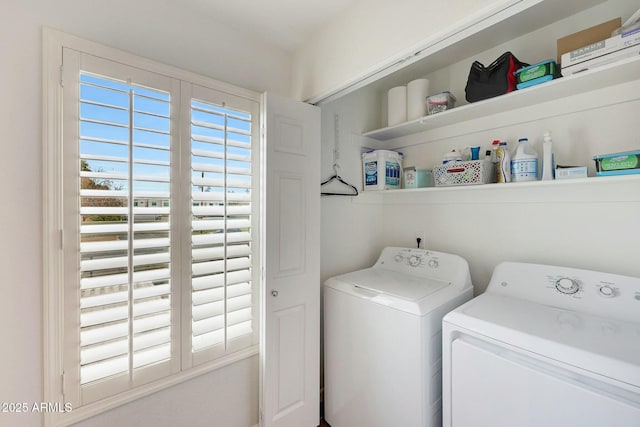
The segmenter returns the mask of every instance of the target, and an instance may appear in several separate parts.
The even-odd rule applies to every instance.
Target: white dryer
[[[472,297],[472,286],[467,262],[459,256],[426,250],[386,247],[373,267],[327,279],[324,289],[324,386],[325,418],[332,427],[435,427],[441,425],[441,327],[444,314]]]
[[[640,426],[640,279],[598,272],[546,265],[515,263],[501,263],[495,270],[486,292],[447,314],[443,321],[443,419],[445,427],[636,427]]]

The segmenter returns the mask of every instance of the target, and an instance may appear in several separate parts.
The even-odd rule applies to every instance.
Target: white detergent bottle
[[[528,143],[528,138],[519,138],[518,145],[512,157],[511,164],[511,178],[512,182],[520,182],[538,180],[538,155]]]
[[[548,131],[544,133],[543,151],[542,172],[542,180],[554,180],[554,170],[555,166],[554,161],[554,157],[552,143],[551,133],[552,132]]]

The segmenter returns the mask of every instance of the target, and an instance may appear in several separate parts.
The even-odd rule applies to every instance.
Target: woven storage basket
[[[487,160],[471,160],[473,161],[450,162],[442,166],[438,166],[433,169],[435,186],[450,186],[471,185],[484,184],[493,182],[495,175],[493,163]]]

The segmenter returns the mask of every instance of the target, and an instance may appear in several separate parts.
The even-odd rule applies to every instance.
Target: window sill
[[[100,401],[83,406],[66,413],[52,413],[48,415],[52,417],[44,422],[46,426],[68,426],[79,422],[107,411],[176,385],[186,381],[249,358],[256,356],[259,352],[259,346],[254,346],[245,350],[239,351],[228,356],[197,367],[191,368],[185,372],[180,372],[171,376]]]

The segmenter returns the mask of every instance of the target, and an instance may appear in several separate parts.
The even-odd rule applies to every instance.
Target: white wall
[[[518,184],[495,184],[490,188],[470,188],[460,191],[408,194],[392,194],[384,200],[384,244],[401,246],[413,243],[415,231],[425,230],[427,248],[461,255],[469,262],[476,295],[485,290],[495,266],[502,261],[516,261],[568,266],[640,277],[637,246],[640,241],[640,229],[635,225],[640,215],[640,194],[637,181],[606,184],[606,178],[593,178],[593,182],[582,184],[551,185],[534,187]],[[408,162],[428,167],[448,149],[478,143],[485,149],[494,138],[508,141],[511,148],[515,147],[518,137],[529,137],[540,157],[542,150],[542,132],[552,130],[557,163],[565,165],[588,165],[591,176],[595,173],[592,156],[597,153],[607,153],[637,149],[636,124],[640,100],[619,105],[596,108],[585,112],[562,115],[513,126],[500,127],[473,135],[440,140],[403,149]],[[629,92],[640,93],[640,81],[620,87]],[[495,119],[487,116],[488,123]]]
[[[496,184],[488,188],[468,187],[463,191],[416,192],[379,195],[368,192],[348,202],[331,198],[322,199],[323,277],[370,266],[384,246],[414,246],[416,232],[425,232],[425,248],[462,255],[469,263],[476,294],[485,291],[495,265],[504,260],[563,265],[640,277],[640,265],[637,261],[637,246],[640,241],[640,230],[636,225],[640,212],[640,194],[637,180],[631,183],[608,184],[599,177],[592,182],[581,185],[561,185],[532,187],[516,184]],[[594,174],[593,154],[637,149],[636,121],[640,100],[617,105],[598,107],[585,112],[560,115],[527,123],[499,127],[475,134],[435,140],[399,149],[405,154],[405,165],[432,168],[449,149],[481,144],[483,151],[496,138],[508,141],[512,149],[517,143],[517,137],[528,136],[541,156],[542,132],[552,130],[557,163],[562,164],[588,165],[590,174]],[[343,170],[357,170],[357,174],[347,173],[357,185],[362,186],[361,163],[356,157],[350,164],[343,163]],[[640,81],[606,91],[595,92],[593,96],[605,96],[613,91],[639,93]],[[329,154],[332,149],[331,142],[326,142],[323,150]],[[496,117],[486,117],[487,123],[500,120]],[[330,165],[331,159],[323,157],[323,165]]]
[[[2,126],[2,156],[0,171],[2,191],[0,279],[0,335],[2,342],[0,357],[0,402],[41,402],[43,393],[42,364],[42,250],[41,101],[41,27],[47,26],[234,84],[258,91],[267,90],[287,95],[289,91],[290,56],[256,39],[184,9],[180,2],[168,0],[55,1],[43,0],[3,0],[0,15],[0,114]],[[226,426],[246,426],[257,422],[257,360],[254,358],[143,399],[90,421],[85,425],[149,425],[146,417],[155,414],[169,425],[196,425],[218,419]],[[0,413],[0,425],[37,426],[42,422],[39,415],[11,415]]]
[[[508,188],[469,189],[464,191],[408,193],[373,195],[369,192],[350,201],[323,199],[322,237],[323,277],[370,266],[383,246],[414,246],[416,232],[426,232],[426,248],[461,254],[469,261],[476,294],[484,291],[496,264],[504,260],[513,260],[564,265],[612,272],[640,277],[640,266],[637,261],[637,245],[640,240],[640,230],[634,225],[640,215],[640,194],[637,190],[637,183],[601,186],[595,181],[586,186],[520,187],[509,183]],[[558,164],[588,165],[590,175],[594,175],[593,155],[637,149],[637,113],[639,106],[640,81],[636,81],[609,88],[521,109],[406,137],[394,142],[405,155],[404,165],[430,168],[441,161],[442,155],[454,148],[477,145],[488,148],[493,139],[507,140],[513,150],[519,137],[528,136],[540,155],[543,131],[552,130]],[[462,100],[469,66],[477,58],[488,63],[506,50],[523,53],[523,60],[538,61],[555,56],[555,40],[569,29],[584,28],[620,15],[624,20],[637,9],[637,3],[625,1],[611,1],[529,35],[489,49],[437,73],[438,90],[452,89]],[[335,138],[330,124],[336,111],[341,112],[341,135],[356,134],[386,125],[383,112],[384,89],[363,88],[335,101],[323,104],[323,171],[329,174]],[[348,143],[341,143],[342,174],[362,187],[360,151],[368,147],[383,148],[378,142],[353,135]],[[566,113],[567,109],[589,109],[580,113]],[[621,99],[621,104],[607,105],[611,99]]]
[[[74,425],[78,427],[148,426],[161,427],[185,426],[192,427],[249,427],[257,424],[258,393],[256,384],[258,376],[258,356],[246,360],[159,392],[145,399],[122,406]]]
[[[439,0],[358,0],[311,37],[294,55],[293,88],[293,96],[298,99],[306,100],[332,91],[388,63],[391,58],[398,59],[405,56],[460,20],[493,8],[508,0],[454,0],[447,2],[446,7]]]
[[[323,196],[321,202],[321,278],[323,282],[329,277],[353,270],[363,265],[372,264],[377,258],[382,239],[383,213],[379,201],[374,198],[366,202],[354,203],[358,199],[348,196]],[[373,101],[366,92],[359,92],[338,102],[328,104],[322,107],[322,159],[321,180],[326,180],[334,174],[333,166],[334,162],[338,165],[338,173],[342,179],[362,190],[362,180],[360,163],[363,138],[357,124],[368,122],[367,109],[361,107]],[[322,191],[344,191],[349,189],[333,183]]]

